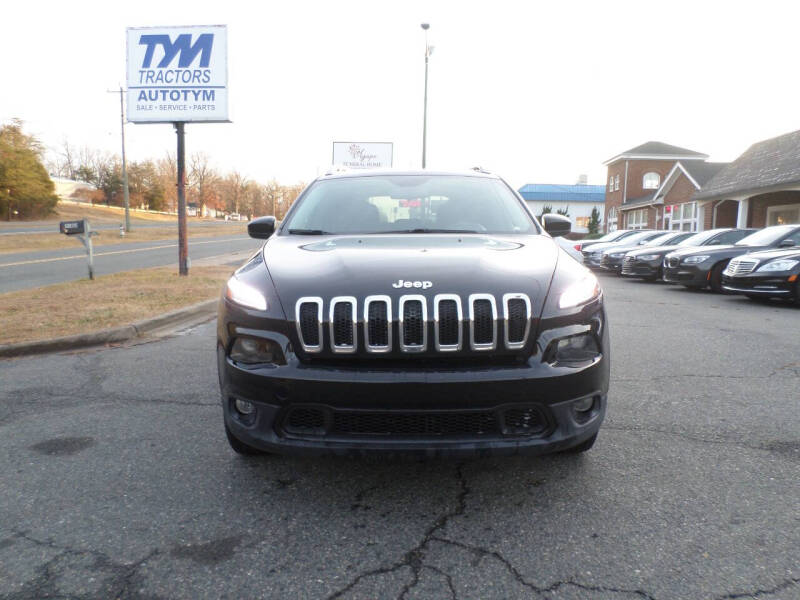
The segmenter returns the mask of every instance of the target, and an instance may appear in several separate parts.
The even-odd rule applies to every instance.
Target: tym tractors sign
[[[180,27],[127,28],[127,113],[128,121],[138,123],[179,122],[228,122],[227,58],[227,26],[187,26]]]

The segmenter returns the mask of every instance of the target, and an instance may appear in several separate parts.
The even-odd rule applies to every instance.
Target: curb
[[[123,342],[145,336],[151,332],[169,327],[175,327],[187,322],[214,317],[218,300],[214,299],[165,313],[124,326],[106,329],[94,332],[28,342],[0,345],[0,358],[7,358],[85,348],[113,343]]]

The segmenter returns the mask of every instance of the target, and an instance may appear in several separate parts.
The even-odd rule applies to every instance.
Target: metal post
[[[93,250],[92,233],[90,229],[89,221],[85,219],[85,234],[87,242],[88,257],[88,261],[89,279],[92,280],[94,279],[93,259]]]
[[[128,177],[126,163],[124,117],[123,88],[120,86],[119,92],[120,96],[121,133],[122,149],[122,165],[123,187],[124,198],[125,220],[125,229],[128,233],[131,231],[129,207],[129,192]]]
[[[185,143],[184,122],[174,123],[177,135],[177,183],[178,217],[179,265],[179,274],[183,276],[188,275],[188,255],[186,210],[185,185]]]
[[[424,92],[423,132],[422,149],[422,169],[426,168],[426,145],[427,123],[427,101],[428,79],[429,45],[428,47],[427,31],[430,25],[424,22],[421,26],[425,32],[425,69]]]
[[[93,246],[92,237],[94,233],[91,231],[89,222],[87,219],[83,219],[83,233],[79,237],[87,252],[89,280],[94,280],[93,261]]]

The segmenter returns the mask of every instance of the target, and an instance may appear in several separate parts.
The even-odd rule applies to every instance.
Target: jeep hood
[[[319,296],[326,300],[335,296],[355,296],[361,304],[367,295],[387,295],[394,299],[406,294],[423,294],[428,297],[443,293],[459,294],[464,300],[471,293],[493,293],[500,303],[503,293],[525,293],[531,298],[533,315],[540,315],[559,257],[558,247],[550,237],[542,235],[505,236],[443,234],[403,234],[399,235],[321,236],[279,235],[269,239],[263,249],[265,261],[285,313],[292,320],[297,299],[306,296]],[[393,287],[400,281],[431,282],[430,287]]]

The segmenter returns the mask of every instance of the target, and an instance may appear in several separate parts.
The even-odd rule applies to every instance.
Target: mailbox
[[[84,234],[85,232],[85,220],[77,220],[75,221],[64,221],[60,222],[60,233],[69,235]]]

